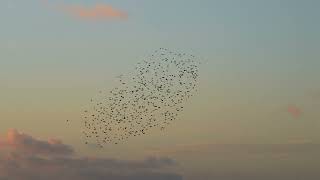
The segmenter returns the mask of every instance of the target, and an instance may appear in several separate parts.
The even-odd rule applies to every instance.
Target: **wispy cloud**
[[[311,141],[297,139],[299,140],[291,140],[285,143],[271,144],[204,144],[192,144],[178,145],[170,147],[150,148],[147,152],[151,154],[160,155],[190,154],[195,153],[197,154],[206,153],[219,153],[244,154],[252,155],[259,154],[279,154],[288,153],[292,154],[303,153],[311,153],[316,152],[320,150],[320,145]]]
[[[289,113],[293,116],[296,117],[296,118],[301,116],[302,111],[299,107],[292,105],[290,105],[290,107],[289,105],[287,109],[288,113]]]
[[[79,5],[71,5],[67,6],[67,5],[62,6],[62,10],[65,12],[70,14],[76,17],[83,19],[103,19],[118,18],[125,19],[128,17],[127,13],[123,12],[119,10],[114,9],[112,6],[108,5],[101,4],[97,4],[93,7],[86,7]]]
[[[176,145],[173,146],[153,148],[148,151],[151,155],[166,156],[175,157],[181,160],[182,166],[193,164],[189,167],[200,167],[202,172],[198,174],[195,171],[187,172],[186,177],[191,180],[244,180],[279,180],[300,179],[317,180],[320,176],[317,166],[320,162],[320,157],[319,153],[320,149],[320,144],[304,139],[296,139],[288,142],[273,144],[216,144],[212,143]]]
[[[96,4],[92,6],[88,7],[78,4],[74,4],[70,5],[66,4],[54,5],[49,4],[48,0],[40,0],[48,7],[52,7],[57,10],[62,12],[73,16],[83,20],[100,20],[121,19],[126,19],[128,18],[128,14],[126,12],[119,10],[115,8],[110,5],[99,3],[101,4]]]
[[[45,179],[50,180],[68,180],[72,179],[83,180],[99,180],[103,179],[122,180],[182,180],[182,177],[178,174],[168,171],[167,168],[177,165],[174,160],[167,158],[162,158],[150,157],[143,160],[126,160],[111,158],[95,158],[76,155],[71,146],[64,144],[58,140],[50,140],[46,141],[37,139],[31,136],[13,129],[8,131],[5,137],[1,139],[0,152],[0,179],[21,180],[41,180]],[[56,156],[58,154],[67,156]]]

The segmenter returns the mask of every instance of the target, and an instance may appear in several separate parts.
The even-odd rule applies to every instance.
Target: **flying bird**
[[[117,77],[119,85],[112,89],[107,94],[103,91],[99,91],[99,98],[90,98],[90,108],[85,110],[83,114],[84,133],[86,140],[86,144],[93,141],[100,147],[106,144],[117,144],[130,138],[148,134],[156,129],[163,131],[166,127],[178,119],[179,114],[183,112],[184,106],[197,90],[197,84],[199,76],[199,62],[194,55],[189,55],[185,53],[178,53],[164,48],[160,48],[151,55],[137,64],[133,71],[127,75],[123,74]]]

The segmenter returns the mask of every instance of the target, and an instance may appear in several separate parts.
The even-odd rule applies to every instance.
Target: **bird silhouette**
[[[100,148],[107,144],[118,144],[122,141],[128,140],[132,137],[145,135],[156,129],[164,131],[167,126],[177,119],[179,114],[184,111],[184,106],[189,98],[192,97],[197,90],[197,84],[199,76],[199,62],[194,55],[189,55],[185,53],[178,53],[165,48],[161,48],[137,64],[133,71],[127,75],[123,74],[117,77],[119,82],[118,86],[105,93],[99,90],[99,98],[94,98],[90,99],[90,108],[83,111],[83,121],[84,129],[83,133],[86,139],[85,144],[94,141]]]

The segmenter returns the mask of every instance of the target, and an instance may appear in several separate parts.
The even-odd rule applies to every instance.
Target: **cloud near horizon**
[[[19,151],[19,153],[35,154],[42,155],[70,155],[74,154],[74,150],[71,146],[63,144],[60,140],[55,139],[51,138],[46,141],[37,139],[32,137],[32,136],[22,133],[21,133],[14,129],[9,129],[6,135],[6,137],[2,138],[4,139],[0,138],[0,149],[3,148],[8,148],[13,151]]]
[[[307,139],[305,140],[298,139],[291,141],[280,144],[216,144],[212,143],[202,144],[185,144],[163,147],[153,148],[149,150],[149,155],[168,156],[178,158],[183,165],[192,164],[192,167],[201,167],[201,173],[194,174],[188,172],[184,175],[191,180],[289,180],[296,179],[319,180],[320,176],[319,168],[320,160],[320,144],[311,141]]]
[[[150,155],[167,156],[186,154],[202,154],[206,153],[223,154],[238,155],[243,157],[245,156],[258,157],[262,156],[267,157],[277,157],[285,154],[290,156],[303,155],[308,155],[316,153],[320,151],[320,144],[307,140],[295,139],[297,140],[291,140],[285,143],[271,144],[218,144],[220,143],[214,144],[207,143],[201,144],[183,144],[169,147],[165,147],[151,148],[147,151]]]
[[[70,146],[62,143],[61,141],[52,139],[45,141],[37,139],[27,134],[21,133],[14,129],[10,129],[4,138],[1,138],[0,149],[0,179],[3,180],[41,180],[45,179],[50,180],[68,180],[72,179],[83,180],[99,180],[103,179],[122,180],[183,180],[182,176],[174,172],[167,171],[169,170],[167,169],[177,164],[174,160],[167,158],[162,158],[150,157],[140,161],[126,160],[111,158],[95,158],[82,156],[76,156],[74,149]]]

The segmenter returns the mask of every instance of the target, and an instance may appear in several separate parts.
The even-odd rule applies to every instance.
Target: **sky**
[[[22,179],[14,174],[28,174],[25,179],[40,179],[51,173],[56,174],[55,179],[84,178],[100,179],[107,176],[116,179],[132,180],[143,177],[147,179],[198,180],[217,179],[221,180],[238,179],[319,179],[320,175],[316,169],[320,164],[318,152],[320,143],[319,123],[320,93],[319,72],[320,22],[320,2],[315,0],[199,0],[151,0],[76,0],[0,0],[0,151],[7,151],[1,153],[0,179]],[[99,90],[108,90],[114,88],[116,76],[132,71],[136,63],[161,47],[196,55],[207,62],[201,67],[198,93],[188,101],[185,110],[173,124],[164,132],[154,132],[147,136],[139,137],[125,143],[100,149],[85,145],[81,136],[80,114]],[[61,161],[65,162],[74,172],[63,172]],[[125,172],[123,176],[117,172],[120,168]],[[19,172],[13,167],[25,167]],[[46,164],[39,170],[39,162]],[[66,125],[66,119],[71,121]]]

